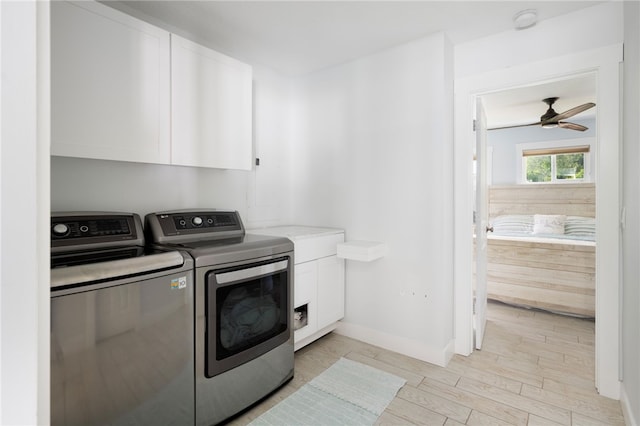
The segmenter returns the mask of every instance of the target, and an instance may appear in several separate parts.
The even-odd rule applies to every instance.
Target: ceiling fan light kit
[[[533,9],[528,9],[517,12],[513,17],[514,30],[523,30],[534,26],[537,22],[537,10]]]
[[[549,97],[542,100],[549,106],[547,112],[540,117],[540,121],[542,128],[548,129],[557,128],[558,126],[558,122],[553,122],[552,119],[558,115],[552,107],[553,103],[559,98],[555,97]]]

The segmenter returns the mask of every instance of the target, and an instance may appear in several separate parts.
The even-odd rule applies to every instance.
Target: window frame
[[[596,139],[592,137],[587,138],[569,139],[516,144],[516,182],[519,184],[531,185],[546,184],[567,184],[590,183],[595,181],[595,168],[593,162]],[[578,148],[589,149],[584,154],[584,178],[580,179],[557,179],[556,174],[555,159],[552,159],[552,172],[551,181],[545,182],[529,182],[526,178],[526,169],[525,164],[526,158],[531,152],[540,151],[542,155],[547,154],[553,156],[565,153],[574,153]]]

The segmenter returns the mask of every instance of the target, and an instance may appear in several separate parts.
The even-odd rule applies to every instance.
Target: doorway
[[[598,166],[598,189],[596,193],[596,224],[598,231],[596,263],[596,314],[598,321],[595,328],[596,366],[596,386],[601,394],[616,399],[620,396],[620,383],[618,378],[619,350],[619,245],[620,239],[618,223],[619,199],[619,75],[618,70],[622,55],[622,47],[617,45],[586,52],[579,53],[486,73],[457,80],[455,97],[456,133],[454,161],[457,172],[455,178],[455,254],[456,352],[465,355],[472,353],[473,335],[473,313],[472,272],[473,242],[469,235],[469,218],[473,215],[472,170],[472,143],[475,134],[470,124],[473,118],[473,106],[476,98],[487,94],[520,87],[549,83],[587,72],[594,72],[598,90],[596,98],[598,124],[596,158]]]
[[[544,315],[525,310],[548,312],[577,317],[595,317],[595,199],[596,165],[592,158],[596,150],[596,75],[591,72],[540,84],[536,84],[479,95],[488,130],[482,138],[476,137],[478,143],[486,141],[486,147],[476,146],[475,164],[476,200],[475,218],[476,222],[475,239],[475,347],[480,350],[484,329],[483,315],[494,320],[498,304],[487,304],[487,299],[523,308],[518,318],[524,327],[536,328],[534,319]],[[551,109],[543,100],[555,99],[554,110],[562,116],[561,125],[541,127],[541,117]],[[576,346],[592,365],[594,354],[593,337],[588,345]],[[495,329],[489,329],[489,338],[495,348]],[[557,226],[553,229],[543,226],[550,219]]]

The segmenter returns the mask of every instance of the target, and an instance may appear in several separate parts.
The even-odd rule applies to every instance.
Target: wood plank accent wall
[[[493,186],[489,187],[489,219],[500,215],[513,214],[561,214],[575,216],[595,217],[595,183],[582,183],[580,184],[533,184],[527,185]]]

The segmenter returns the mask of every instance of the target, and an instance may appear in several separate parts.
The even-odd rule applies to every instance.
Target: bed
[[[488,234],[487,271],[487,282],[488,298],[507,303],[538,308],[561,313],[587,317],[595,317],[595,184],[543,184],[537,185],[494,186],[489,189],[489,216],[493,231]]]

